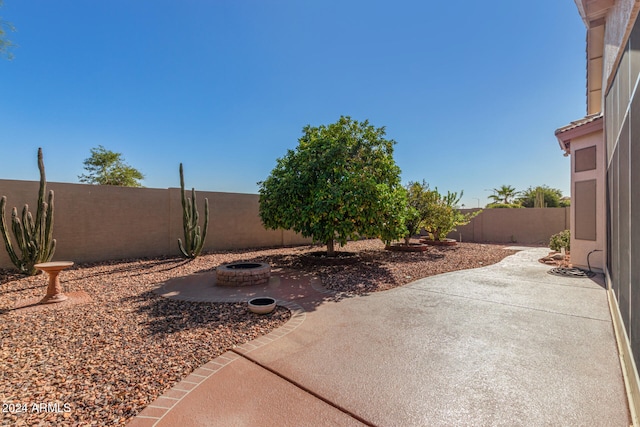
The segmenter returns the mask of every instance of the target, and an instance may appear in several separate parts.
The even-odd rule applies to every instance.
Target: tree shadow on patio
[[[274,321],[288,320],[289,311],[283,307],[277,307],[271,314],[261,315],[251,313],[248,309],[246,303],[221,303],[184,301],[161,297],[152,291],[148,291],[141,294],[121,299],[125,302],[132,302],[139,307],[136,312],[148,320],[141,325],[147,330],[149,335],[161,338],[177,333],[205,328],[219,335],[220,339],[225,340],[227,332],[236,328],[254,328],[257,336]]]

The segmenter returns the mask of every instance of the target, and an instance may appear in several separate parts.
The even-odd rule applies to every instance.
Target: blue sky
[[[303,126],[334,123],[342,114],[386,128],[388,138],[397,141],[394,156],[405,182],[423,179],[442,190],[463,191],[466,206],[485,205],[491,189],[507,183],[519,189],[545,184],[570,194],[569,159],[562,156],[553,130],[585,115],[585,29],[572,0],[431,2],[425,1],[174,0],[98,1],[5,0],[0,16],[15,25],[13,61],[0,59],[0,179],[37,180],[36,151],[43,146],[48,182],[77,182],[91,148],[99,145],[123,154],[125,161],[147,175],[142,185],[155,188],[179,187],[178,165],[183,162],[187,186],[210,191],[257,193],[256,182],[265,179],[286,150],[295,148]]]

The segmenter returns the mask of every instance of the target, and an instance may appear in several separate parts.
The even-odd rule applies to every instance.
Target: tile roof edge
[[[604,117],[601,111],[598,113],[588,115],[581,119],[570,122],[569,124],[559,128],[555,130],[555,135],[557,135],[593,122]]]

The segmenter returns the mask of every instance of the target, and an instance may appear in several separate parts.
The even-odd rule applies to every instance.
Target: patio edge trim
[[[611,314],[615,338],[618,346],[618,352],[627,396],[629,413],[630,411],[631,422],[634,427],[639,427],[640,425],[638,418],[638,414],[640,414],[640,381],[635,363],[627,336],[626,331],[618,305],[617,306],[615,295],[611,286],[607,286],[607,297]]]
[[[198,367],[187,376],[175,384],[147,405],[135,416],[129,420],[129,424],[137,418],[156,421],[152,424],[156,427],[168,413],[176,407],[179,403],[208,379],[230,364],[242,357],[255,363],[247,354],[252,351],[283,337],[296,329],[306,320],[306,312],[303,307],[294,302],[277,300],[277,305],[287,308],[291,314],[290,318],[282,325],[268,333],[245,343],[234,347],[228,350]],[[156,402],[164,398],[176,401],[169,408],[155,405]],[[165,394],[174,390],[184,394],[178,398],[167,398]],[[156,416],[148,415],[147,408],[153,408],[163,413]],[[184,387],[184,384],[192,384],[194,387]],[[206,375],[195,374],[198,370]],[[205,302],[220,302],[207,299]],[[171,297],[164,297],[171,299],[180,299]],[[269,338],[268,342],[262,338]],[[231,301],[235,302],[245,302],[243,301]]]

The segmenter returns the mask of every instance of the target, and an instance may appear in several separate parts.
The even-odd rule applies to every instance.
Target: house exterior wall
[[[606,190],[605,172],[606,166],[602,130],[572,139],[570,144],[571,160],[571,187],[574,195],[570,211],[572,228],[571,239],[571,261],[574,266],[586,269],[590,266],[600,271],[604,269],[606,234],[606,210],[605,206]],[[580,215],[590,215],[590,212],[578,212],[581,203],[576,196],[576,184],[595,181],[596,192],[595,197],[595,240],[577,239],[575,228],[580,222]],[[576,172],[580,168],[576,168],[576,151],[590,148],[595,146],[595,168]],[[591,251],[598,251],[593,253],[589,256]]]
[[[640,425],[640,378],[637,367],[640,360],[640,261],[640,135],[640,91],[638,91],[640,71],[640,24],[637,18],[640,11],[640,0],[575,0],[587,28],[587,87],[602,87],[601,111],[604,117],[604,132],[602,144],[604,148],[605,176],[605,252],[604,265],[609,304],[620,352],[621,367],[624,375],[633,425]],[[591,72],[592,58],[602,57],[602,76]],[[605,26],[603,44],[597,42],[593,28]],[[589,96],[587,111],[592,114],[593,99]]]
[[[640,289],[640,210],[640,107],[640,92],[638,86],[640,75],[640,21],[630,22],[632,28],[616,54],[619,59],[616,66],[611,72],[610,84],[605,95],[606,161],[608,234],[606,268],[607,274],[630,344],[636,366],[640,361]],[[608,25],[616,25],[627,28],[626,22],[611,20]],[[613,55],[613,51],[606,54]]]

